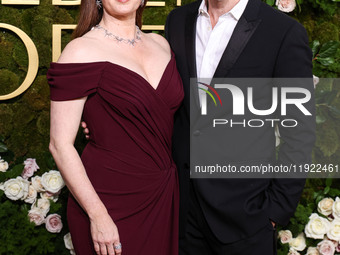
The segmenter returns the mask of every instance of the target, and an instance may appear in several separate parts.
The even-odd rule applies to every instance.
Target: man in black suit
[[[231,255],[236,254],[255,255],[262,254],[266,255],[275,254],[275,224],[286,225],[296,208],[305,183],[305,179],[190,179],[190,78],[196,77],[209,78],[245,78],[249,77],[264,78],[281,78],[294,77],[311,78],[306,88],[312,92],[312,54],[308,44],[308,39],[305,29],[299,23],[269,6],[259,0],[211,0],[203,1],[200,0],[174,10],[169,14],[166,25],[166,36],[176,57],[177,66],[183,81],[185,96],[183,104],[176,114],[173,141],[173,155],[179,171],[180,189],[180,254],[216,254]],[[299,124],[299,128],[292,131],[283,128],[280,132],[284,143],[280,149],[277,164],[291,164],[309,163],[315,138],[314,104],[313,97],[305,106],[314,116],[303,120]],[[229,150],[232,161],[242,160],[249,161],[265,157],[275,161],[275,138],[273,128],[270,132],[264,133],[260,139],[255,135],[244,141],[232,140],[224,149]],[[198,130],[193,139],[197,139],[205,135]],[[221,23],[225,15],[231,15],[225,25]],[[294,118],[298,111],[290,111],[290,117]],[[196,140],[195,146],[200,146],[200,142]],[[214,61],[206,61],[213,57]]]

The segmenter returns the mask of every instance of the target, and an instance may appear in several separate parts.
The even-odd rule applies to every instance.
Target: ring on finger
[[[114,249],[116,249],[117,250],[122,248],[122,244],[120,243],[116,245],[114,245]]]

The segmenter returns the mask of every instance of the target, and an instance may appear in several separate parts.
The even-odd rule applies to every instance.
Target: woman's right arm
[[[108,213],[106,208],[95,191],[86,173],[80,158],[74,146],[74,142],[78,129],[84,103],[86,98],[67,101],[51,101],[51,117],[50,140],[50,150],[61,173],[70,191],[75,198],[88,215],[91,223],[91,232],[96,252],[101,255],[114,254],[113,245],[118,245],[120,241],[118,231],[116,226]],[[117,252],[115,254],[121,254]]]
[[[117,228],[95,190],[88,177],[82,162],[74,146],[75,139],[79,126],[86,97],[74,100],[62,101],[51,101],[50,143],[49,148],[68,188],[74,197],[87,214],[91,224],[91,233],[95,250],[97,254],[104,255],[121,254],[121,250],[114,251],[114,245],[118,245],[120,242]],[[62,56],[65,63],[72,54],[67,54],[68,51],[64,51]],[[72,46],[67,48],[71,51]]]

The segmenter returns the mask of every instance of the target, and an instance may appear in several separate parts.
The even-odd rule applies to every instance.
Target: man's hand
[[[81,122],[81,126],[83,129],[83,133],[84,133],[87,140],[89,139],[89,132],[90,134],[88,127],[87,129],[87,124],[83,121]]]

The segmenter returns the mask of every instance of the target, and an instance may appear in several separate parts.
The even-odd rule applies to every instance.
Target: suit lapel
[[[258,16],[259,7],[261,3],[260,0],[249,0],[246,8],[243,14],[240,18],[234,30],[230,40],[223,54],[214,74],[214,78],[221,78],[226,77],[228,72],[233,66],[242,52],[251,37],[256,30],[258,26],[261,21]]]

